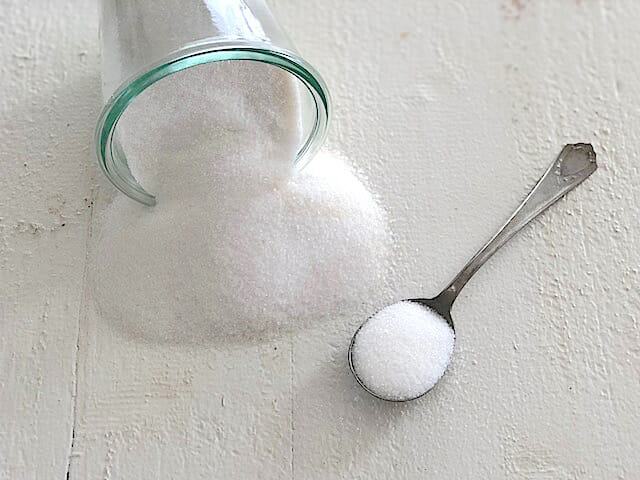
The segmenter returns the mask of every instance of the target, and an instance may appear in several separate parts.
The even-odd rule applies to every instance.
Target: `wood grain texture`
[[[640,473],[639,397],[640,393],[640,174],[637,160],[640,126],[639,3],[630,0],[421,2],[413,0],[366,2],[273,0],[276,13],[304,56],[322,71],[334,96],[335,116],[327,144],[346,153],[388,211],[398,248],[388,290],[313,328],[257,342],[168,345],[142,341],[105,322],[93,311],[87,255],[97,255],[91,233],[113,189],[99,175],[92,152],[92,129],[100,105],[96,9],[92,2],[0,1],[0,327],[0,478],[117,479],[160,478],[324,479],[441,478],[544,479],[637,478]],[[469,283],[454,309],[458,339],[453,366],[441,385],[423,399],[408,405],[383,404],[362,392],[347,372],[346,355],[350,335],[365,317],[392,300],[436,293],[513,209],[565,143],[593,142],[600,166],[595,175],[512,241]]]
[[[92,165],[92,128],[99,104],[95,26],[85,19],[95,20],[95,7],[79,0],[56,6],[49,2],[23,2],[2,0],[0,4],[0,182],[0,479],[22,479],[65,478],[68,471],[74,418],[79,317],[84,282],[87,235],[91,214],[92,177],[96,172]]]

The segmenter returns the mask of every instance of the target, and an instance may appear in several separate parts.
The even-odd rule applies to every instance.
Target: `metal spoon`
[[[585,180],[597,169],[596,155],[591,144],[578,143],[566,145],[555,160],[509,219],[487,243],[478,251],[444,290],[434,298],[429,299],[421,298],[407,300],[420,304],[433,310],[446,320],[450,327],[455,330],[451,312],[452,306],[462,289],[483,264],[503,245],[528,223]],[[398,399],[385,397],[375,392],[363,382],[354,366],[353,357],[353,348],[361,328],[373,317],[369,317],[358,329],[353,336],[349,349],[349,363],[351,371],[360,385],[373,396],[384,400],[402,402],[416,399],[426,394],[429,390],[422,392],[411,398]]]

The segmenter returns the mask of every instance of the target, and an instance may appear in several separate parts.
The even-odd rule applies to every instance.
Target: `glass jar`
[[[105,174],[116,187],[131,198],[147,205],[155,205],[155,196],[143,189],[130,172],[125,152],[117,140],[116,132],[119,120],[125,110],[141,92],[166,76],[197,65],[225,60],[248,60],[266,63],[282,69],[295,76],[305,88],[301,100],[302,140],[294,163],[297,171],[305,166],[321,146],[326,135],[330,110],[330,99],[326,84],[314,68],[301,58],[263,0],[102,0],[101,23],[102,67],[102,87],[105,104],[98,120],[96,131],[96,145],[98,160]]]

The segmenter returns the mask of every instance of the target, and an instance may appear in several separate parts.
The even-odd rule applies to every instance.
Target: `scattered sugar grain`
[[[398,401],[412,399],[431,389],[443,375],[450,361],[453,350],[455,337],[454,332],[445,320],[433,310],[414,302],[402,301],[386,307],[366,321],[356,335],[352,349],[352,363],[359,379],[374,394],[385,399]]]

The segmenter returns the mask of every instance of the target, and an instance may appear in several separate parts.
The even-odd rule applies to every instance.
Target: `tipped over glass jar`
[[[294,77],[300,86],[300,143],[293,161],[295,169],[299,170],[307,164],[322,145],[327,132],[331,105],[327,86],[316,70],[299,55],[263,0],[101,0],[102,83],[104,106],[97,123],[96,134],[96,151],[101,168],[114,186],[131,198],[151,207],[157,202],[154,194],[145,190],[131,172],[127,157],[127,149],[119,140],[119,129],[124,128],[119,122],[125,111],[143,91],[167,76],[197,66],[219,61],[255,61],[281,69]]]

